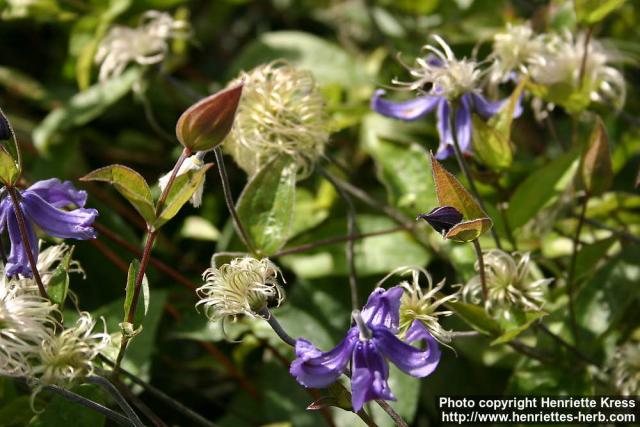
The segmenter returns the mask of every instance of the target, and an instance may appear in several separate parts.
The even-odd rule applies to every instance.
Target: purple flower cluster
[[[47,234],[54,237],[84,240],[96,238],[96,234],[92,224],[99,213],[94,209],[84,208],[87,198],[87,193],[74,187],[70,181],[61,182],[59,179],[53,178],[47,180],[39,181],[27,189],[19,192],[19,203],[25,218],[27,232],[33,256],[37,260],[39,251],[38,242],[34,228],[35,224]],[[22,239],[14,207],[10,198],[5,196],[0,202],[0,234],[7,228],[11,243],[11,248],[4,273],[8,276],[19,274],[30,278],[32,273],[24,243]],[[65,210],[61,208],[76,206],[74,210]]]
[[[357,325],[350,328],[345,338],[333,349],[327,352],[322,352],[306,339],[300,337],[296,342],[296,359],[291,363],[290,371],[299,383],[307,387],[320,388],[329,386],[347,369],[347,365],[351,362],[351,375],[352,405],[355,412],[359,411],[366,402],[376,399],[396,400],[388,384],[389,370],[388,361],[392,362],[405,373],[415,377],[426,377],[434,371],[440,361],[440,350],[437,342],[420,321],[414,321],[402,340],[398,338],[399,311],[403,288],[397,286],[387,290],[378,287],[370,296],[362,311],[354,314]],[[417,348],[409,344],[421,340],[426,341],[426,349]]]

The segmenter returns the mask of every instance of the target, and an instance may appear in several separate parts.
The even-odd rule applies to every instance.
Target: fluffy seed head
[[[275,300],[278,306],[284,299],[284,291],[278,280],[278,275],[281,275],[279,268],[266,257],[260,260],[250,257],[234,258],[230,263],[222,265],[218,268],[212,267],[204,272],[203,277],[205,284],[196,290],[201,299],[195,306],[204,306],[204,314],[211,320],[222,319],[226,317],[235,317],[242,314],[256,318],[256,312],[267,306],[268,300]]]
[[[548,36],[546,41],[544,54],[537,56],[530,67],[531,76],[535,82],[545,85],[565,84],[577,91],[586,91],[591,101],[598,102],[609,102],[619,109],[624,105],[626,94],[626,87],[624,78],[620,71],[609,65],[613,61],[619,59],[614,52],[607,50],[596,40],[591,39],[588,44],[587,54],[582,81],[585,87],[580,88],[582,64],[585,52],[585,42],[586,34],[582,33],[574,38],[572,34],[567,32],[562,35]]]
[[[640,392],[640,343],[636,341],[629,341],[617,349],[609,364],[612,374],[612,379],[615,386],[621,395],[626,396],[637,396]]]
[[[102,350],[106,348],[111,338],[106,332],[106,324],[103,332],[93,332],[96,322],[88,312],[82,312],[75,325],[61,332],[57,335],[52,335],[42,342],[39,354],[40,359],[33,369],[34,375],[39,378],[41,384],[46,385],[50,384],[63,385],[68,385],[93,373],[94,365],[94,360]]]
[[[513,71],[527,76],[529,64],[537,59],[544,52],[545,44],[542,36],[536,36],[529,24],[517,25],[508,24],[505,30],[494,35],[493,51],[491,56],[493,60],[490,73],[490,81],[495,84],[506,81],[510,76]]]
[[[135,28],[120,26],[112,27],[102,41],[96,53],[95,62],[101,64],[99,74],[99,80],[104,81],[121,74],[129,62],[135,62],[141,65],[155,64],[163,61],[168,51],[168,41],[175,38],[180,39],[188,38],[191,34],[188,22],[173,19],[168,13],[156,11],[149,11],[141,16],[139,27]]]
[[[0,282],[0,375],[17,376],[29,376],[31,372],[31,363],[37,356],[42,342],[52,334],[54,325],[53,314],[57,311],[57,307],[38,295],[29,292],[25,292],[19,284],[7,279],[2,274],[2,282]]]
[[[483,254],[485,267],[486,282],[488,293],[488,300],[486,304],[488,310],[495,310],[507,316],[509,315],[508,307],[515,306],[528,310],[540,311],[544,302],[545,287],[554,279],[535,279],[531,270],[530,253],[522,254],[515,252],[511,255],[501,250],[493,249]],[[462,290],[463,300],[478,304],[481,300],[482,289],[480,275],[472,278]],[[479,265],[476,261],[475,268],[479,272]]]
[[[435,339],[444,344],[450,342],[452,337],[451,331],[444,329],[439,322],[439,317],[445,317],[451,315],[451,311],[443,310],[441,306],[448,301],[458,301],[458,292],[448,295],[439,295],[445,283],[444,279],[434,286],[432,279],[429,273],[421,267],[399,267],[381,280],[381,284],[393,275],[411,275],[411,280],[405,280],[397,284],[404,289],[399,312],[400,316],[399,328],[401,333],[406,332],[415,319],[421,321]],[[427,283],[427,287],[421,287],[420,282],[421,276],[425,278]]]
[[[226,150],[234,159],[238,165],[250,175],[254,175],[263,165],[277,155],[289,155],[299,167],[299,177],[308,175],[315,160],[322,155],[329,138],[329,124],[322,96],[311,72],[299,69],[284,61],[280,60],[256,68],[247,73],[243,72],[230,86],[244,81],[244,88],[232,129],[224,144]]]
[[[421,58],[416,58],[414,67],[403,64],[414,79],[412,82],[403,82],[397,79],[392,79],[393,83],[407,90],[412,90],[433,95],[443,96],[450,100],[456,99],[465,93],[476,90],[481,73],[476,62],[465,58],[458,60],[449,46],[441,37],[434,35],[433,37],[441,48],[426,44],[422,49],[429,52],[428,56]]]

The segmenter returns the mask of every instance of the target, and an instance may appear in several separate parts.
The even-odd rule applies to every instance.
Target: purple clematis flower
[[[29,242],[34,257],[37,261],[39,251],[38,242],[34,228],[34,224],[38,226],[47,234],[56,237],[83,240],[92,239],[97,237],[92,225],[98,214],[97,210],[84,208],[87,198],[87,193],[74,187],[70,181],[61,182],[57,177],[37,182],[27,189],[19,192],[21,210],[24,214]],[[0,234],[7,227],[11,243],[11,250],[5,266],[5,275],[10,276],[20,274],[26,277],[31,277],[32,273],[25,246],[22,240],[13,204],[8,196],[0,201]],[[68,206],[78,206],[70,211],[61,209]]]
[[[429,333],[420,321],[414,321],[402,341],[397,336],[398,330],[400,301],[404,289],[397,286],[387,290],[378,287],[370,296],[362,311],[353,313],[357,324],[349,329],[345,338],[333,349],[327,352],[322,352],[306,339],[300,337],[296,343],[296,359],[291,363],[290,372],[299,383],[307,387],[320,388],[329,386],[347,369],[347,365],[351,362],[351,377],[352,403],[354,411],[359,411],[366,402],[376,399],[392,400],[396,399],[388,385],[389,370],[388,361],[392,362],[405,373],[415,377],[426,377],[434,371],[440,361],[440,350],[436,340]],[[423,350],[409,344],[419,340],[426,340],[427,347]]]
[[[419,119],[436,110],[437,120],[437,128],[440,138],[440,143],[436,155],[436,159],[443,160],[454,154],[454,141],[449,117],[451,109],[449,101],[443,96],[435,94],[424,95],[405,102],[394,102],[383,99],[384,90],[376,90],[371,101],[371,109],[387,117],[408,121],[413,121]],[[457,141],[463,153],[469,153],[471,149],[472,121],[472,113],[476,113],[486,120],[498,113],[504,105],[508,102],[508,98],[497,101],[489,101],[479,93],[473,92],[467,92],[460,97],[459,104],[454,122]],[[522,115],[522,104],[518,102],[514,111],[514,119]]]

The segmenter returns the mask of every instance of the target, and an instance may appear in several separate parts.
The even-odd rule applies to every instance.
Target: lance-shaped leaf
[[[17,163],[14,159],[3,146],[0,146],[0,181],[5,185],[9,186],[13,186],[18,179],[20,175],[20,171],[19,167]]]
[[[66,299],[69,286],[69,268],[71,263],[71,259],[74,247],[71,247],[70,250],[66,253],[53,272],[47,284],[47,293],[51,301],[62,307]]]
[[[465,219],[474,219],[488,217],[478,203],[473,197],[462,185],[455,176],[446,170],[434,156],[430,153],[431,158],[432,170],[436,189],[436,193],[440,206],[452,206],[462,213]]]
[[[436,194],[441,207],[449,206],[454,208],[462,214],[465,220],[454,225],[446,232],[445,238],[462,242],[466,242],[474,240],[487,231],[490,230],[493,224],[491,220],[473,197],[462,185],[453,174],[449,173],[434,157],[431,152],[431,161],[436,190]]]
[[[584,188],[590,196],[597,196],[603,193],[609,189],[613,181],[612,161],[605,126],[599,117],[591,135],[589,144],[584,152],[581,160],[579,178]]]
[[[179,119],[176,126],[176,136],[180,143],[193,151],[203,151],[212,149],[223,141],[231,129],[242,92],[243,84],[239,84],[205,98],[188,108]]]
[[[206,173],[213,165],[213,163],[206,163],[201,168],[189,170],[177,176],[174,181],[170,189],[166,199],[162,206],[157,207],[160,211],[157,219],[153,225],[155,229],[159,228],[176,215],[185,203],[187,203],[195,192],[202,184],[205,178]]]
[[[107,182],[113,185],[120,194],[127,199],[145,220],[149,225],[155,221],[155,209],[150,189],[145,179],[139,173],[132,169],[123,165],[115,164],[95,170],[79,179],[85,181],[100,181]]]
[[[502,170],[507,168],[511,165],[513,158],[513,152],[510,141],[512,125],[515,113],[527,80],[523,79],[514,90],[506,104],[500,111],[487,122],[475,115],[473,117],[473,128],[472,139],[474,150],[478,158],[482,163],[495,170]]]
[[[248,183],[239,198],[237,208],[238,214],[257,250],[267,255],[277,252],[288,240],[293,222],[293,216],[295,200],[296,174],[296,166],[288,156],[275,158],[264,166]]]
[[[133,303],[135,291],[135,285],[136,279],[140,271],[140,260],[134,259],[129,266],[126,285],[125,296],[123,307],[123,321],[120,325],[124,335],[130,338],[136,335],[141,331],[143,321],[147,314],[149,309],[149,285],[146,275],[143,276],[141,287],[143,302],[142,308],[138,305],[134,314],[134,324],[128,323],[128,314]]]
[[[575,6],[576,16],[579,22],[591,25],[601,21],[612,12],[624,4],[626,0],[574,0]]]

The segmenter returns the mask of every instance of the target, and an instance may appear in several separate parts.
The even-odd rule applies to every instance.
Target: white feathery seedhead
[[[476,90],[482,73],[478,68],[478,64],[473,60],[465,58],[458,60],[449,46],[439,35],[432,36],[441,48],[426,44],[422,49],[429,52],[429,56],[415,59],[416,66],[403,65],[414,79],[410,82],[404,82],[393,78],[393,83],[407,90],[412,90],[433,95],[443,96],[453,101],[465,93]]]
[[[253,176],[266,162],[279,155],[289,155],[298,166],[298,176],[303,177],[309,174],[315,161],[322,155],[329,138],[330,127],[324,101],[312,73],[308,71],[299,69],[283,60],[279,60],[256,68],[240,76],[228,85],[233,86],[244,80],[244,86],[241,100],[237,110],[232,130],[224,143],[224,148],[247,174]]]
[[[521,254],[516,252],[510,254],[498,249],[493,249],[483,254],[488,298],[485,305],[489,311],[498,310],[508,316],[508,307],[515,306],[528,310],[538,311],[542,309],[546,288],[553,280],[545,278],[535,279],[531,271],[530,253]],[[480,275],[474,277],[463,287],[462,294],[465,301],[478,304],[481,300],[482,290]],[[474,268],[479,271],[479,265],[477,261]]]
[[[203,277],[205,284],[196,290],[201,300],[195,306],[204,306],[204,314],[211,320],[216,320],[228,317],[234,318],[239,315],[246,315],[252,317],[256,317],[259,310],[266,307],[268,302],[273,299],[278,307],[284,299],[284,291],[278,280],[278,276],[281,275],[279,268],[267,258],[257,259],[250,257],[234,258],[230,263],[208,269],[204,272]]]
[[[518,25],[513,25],[509,23],[504,31],[494,35],[493,50],[491,57],[493,61],[490,72],[489,81],[494,84],[503,82],[510,78],[511,73],[515,72],[524,75],[530,74],[528,68],[531,63],[539,59],[544,53],[546,46],[543,36],[535,35],[530,25],[526,24]]]
[[[33,376],[37,378],[42,386],[52,384],[67,386],[83,378],[92,375],[94,368],[94,360],[109,344],[110,336],[106,331],[106,325],[103,318],[104,332],[93,332],[97,322],[88,312],[82,312],[75,325],[62,331],[57,335],[52,335],[42,342],[39,354],[39,361],[33,366]]]
[[[172,16],[167,13],[156,11],[148,11],[141,17],[139,26],[135,28],[120,26],[115,26],[111,28],[98,47],[95,57],[95,62],[101,64],[99,74],[99,80],[104,81],[121,74],[130,62],[135,62],[141,65],[155,64],[163,61],[168,51],[168,40],[173,39],[184,39],[190,37],[191,33],[188,22],[180,20],[174,20]]]
[[[25,292],[19,284],[5,278],[3,273],[3,279],[0,283],[0,375],[15,376],[31,376],[31,363],[36,359],[42,343],[52,335],[55,323],[53,315],[57,312],[57,305],[51,304],[48,300],[30,292]]]
[[[404,289],[399,312],[400,318],[399,329],[401,333],[407,332],[414,320],[420,320],[435,339],[444,344],[451,342],[452,332],[443,328],[439,322],[440,317],[450,316],[453,312],[443,309],[442,305],[450,301],[456,302],[458,298],[458,292],[448,295],[438,295],[446,283],[444,279],[434,286],[433,281],[429,273],[424,268],[413,266],[397,268],[379,282],[378,286],[394,275],[406,275],[411,274],[411,281],[406,280],[397,284]],[[421,275],[426,278],[427,286],[423,288],[420,284]]]
[[[529,69],[533,80],[537,83],[549,86],[550,85],[563,83],[568,85],[576,90],[580,90],[580,76],[585,50],[586,33],[581,33],[576,37],[566,31],[562,36],[547,36],[544,54],[536,56]],[[616,53],[605,49],[597,40],[591,39],[588,44],[587,57],[584,67],[583,84],[587,86],[587,91],[592,102],[610,102],[619,110],[624,104],[626,96],[626,87],[623,75],[620,71],[608,64],[621,58]]]
[[[609,367],[611,371],[613,383],[621,395],[626,396],[637,396],[640,392],[640,342],[634,341],[629,341],[616,349],[614,354],[609,363]]]

